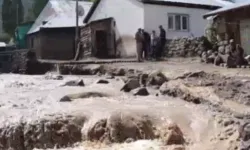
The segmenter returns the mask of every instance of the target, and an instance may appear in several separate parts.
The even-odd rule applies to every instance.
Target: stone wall
[[[197,38],[181,38],[169,40],[167,41],[165,50],[164,55],[170,57],[192,57],[199,56],[201,55],[203,51],[207,51],[207,50],[212,48],[211,44],[208,41],[205,37],[199,37]]]
[[[51,65],[45,63],[41,63],[37,61],[35,53],[30,51],[31,50],[24,49],[26,50],[18,50],[1,52],[0,54],[1,58],[8,58],[6,59],[0,59],[1,66],[0,68],[0,72],[6,73],[10,73],[10,72],[14,73],[29,74],[43,74],[47,72],[47,71],[51,69]]]

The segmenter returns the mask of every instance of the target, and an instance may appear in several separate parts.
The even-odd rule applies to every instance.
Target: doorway
[[[96,36],[95,34],[96,41],[95,46],[96,44],[96,56],[94,57],[101,58],[108,58],[108,46],[107,42],[108,34],[105,30],[99,30],[97,31],[96,32]]]

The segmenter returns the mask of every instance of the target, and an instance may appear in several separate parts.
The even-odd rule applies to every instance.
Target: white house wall
[[[118,51],[121,52],[121,56],[126,57],[135,56],[136,54],[136,44],[134,39],[135,35],[136,32],[138,28],[143,28],[144,26],[144,13],[143,4],[137,1],[133,0],[102,0],[91,17],[89,21],[90,22],[91,21],[112,17],[115,19],[116,23],[116,30],[117,40],[122,41],[123,42],[118,45]]]
[[[156,30],[159,34],[158,26],[161,25],[166,29],[167,38],[170,39],[181,37],[187,37],[192,35],[192,33],[195,37],[199,37],[203,35],[204,35],[206,26],[207,26],[208,22],[207,20],[203,19],[203,15],[210,11],[209,10],[199,9],[194,8],[176,7],[171,6],[155,5],[146,4],[144,5],[145,11],[144,19],[145,25],[145,30],[149,32],[153,30]],[[189,31],[184,32],[169,31],[168,28],[168,13],[172,13],[187,14],[189,15]]]

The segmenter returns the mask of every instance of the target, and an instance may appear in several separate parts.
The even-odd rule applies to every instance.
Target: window
[[[189,17],[188,15],[180,14],[168,14],[168,28],[169,30],[180,31],[188,31],[189,29]]]

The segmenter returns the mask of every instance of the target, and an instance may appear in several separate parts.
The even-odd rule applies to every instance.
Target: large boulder
[[[138,88],[134,90],[133,89],[133,94],[136,96],[148,96],[149,94],[148,90],[146,89],[148,88],[143,87],[142,88]]]
[[[154,136],[154,131],[152,123],[148,117],[135,114],[126,113],[120,112],[114,112],[109,118],[107,122],[107,126],[109,130],[110,134],[111,141],[114,142],[118,142],[118,143],[126,141],[128,139],[138,140],[141,139],[152,139],[156,136]]]
[[[124,112],[114,112],[106,119],[101,119],[92,125],[90,125],[90,127],[87,132],[85,136],[86,136],[87,140],[93,141],[106,142],[119,143],[138,140],[141,139],[151,139],[155,138],[153,126],[150,120],[147,116],[144,116],[132,113]]]
[[[121,91],[130,92],[130,91],[139,87],[140,87],[139,79],[129,79],[122,88]]]
[[[250,148],[250,121],[248,121],[250,120],[246,121],[240,125],[239,132],[240,141],[241,141],[240,145],[240,149],[243,150],[249,150]]]
[[[102,119],[100,120],[93,125],[87,132],[87,140],[94,141],[98,141],[102,142],[106,140],[110,140],[106,138],[108,138],[108,136],[105,136],[108,134],[107,125],[107,119]]]
[[[62,85],[65,86],[85,86],[84,81],[82,80],[71,80],[73,81],[68,81],[64,84]]]
[[[152,72],[151,75],[150,73],[147,81],[147,86],[153,86],[155,85],[160,86],[164,83],[168,81],[168,78],[160,71],[154,71],[156,72]]]
[[[162,134],[160,136],[163,141],[165,145],[183,145],[185,142],[184,136],[181,130],[178,126],[177,124],[173,123],[172,123],[166,127],[162,128],[160,133]]]

